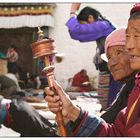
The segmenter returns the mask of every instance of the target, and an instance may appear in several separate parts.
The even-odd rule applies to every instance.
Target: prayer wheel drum
[[[57,53],[57,51],[54,46],[53,44],[54,40],[52,39],[43,39],[41,40],[40,40],[31,44],[33,54],[33,58],[35,59],[40,58],[44,57],[42,56],[52,55],[56,53]]]

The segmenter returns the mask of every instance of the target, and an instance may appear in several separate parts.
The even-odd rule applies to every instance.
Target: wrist
[[[77,16],[78,15],[77,11],[71,11],[70,14],[70,16]]]
[[[69,118],[68,116],[69,120],[70,120],[74,122],[79,116],[80,114],[80,108],[76,106],[73,106],[73,108],[71,112],[70,114],[69,112]]]

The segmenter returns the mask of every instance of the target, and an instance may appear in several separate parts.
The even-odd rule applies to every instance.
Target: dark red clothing
[[[102,123],[98,132],[98,136],[140,136],[140,98],[138,101],[135,106],[133,111],[127,124],[126,123],[126,119],[127,121],[128,114],[132,106],[136,100],[139,96],[140,92],[140,74],[139,74],[135,77],[137,78],[135,82],[135,86],[132,91],[128,100],[128,106],[121,111],[118,115],[116,119],[114,124],[110,124],[112,125],[106,123]]]
[[[116,118],[114,123],[108,123],[93,114],[92,115],[90,114],[86,115],[86,118],[84,114],[83,116],[85,117],[83,121],[81,121],[81,123],[76,126],[76,133],[73,135],[78,136],[111,136],[118,136],[116,137],[123,136],[140,136],[140,73],[136,75],[136,79],[134,88],[132,90],[128,100],[128,104],[127,107],[126,107],[119,112]],[[135,101],[137,101],[136,104],[133,110],[132,107],[134,105]],[[129,113],[131,109],[132,109],[132,114]],[[130,116],[129,120],[128,118],[128,113]],[[127,122],[128,119],[128,124]],[[82,122],[82,126],[81,124]]]
[[[82,84],[85,82],[89,82],[89,78],[88,75],[82,74],[82,72],[78,72],[78,73],[74,75],[72,85],[74,87],[79,87],[81,91],[82,92],[86,92],[91,91],[91,87],[90,83],[88,84],[84,84],[86,85]]]

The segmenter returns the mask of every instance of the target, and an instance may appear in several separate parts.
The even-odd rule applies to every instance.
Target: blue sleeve
[[[69,33],[72,39],[79,40],[81,42],[85,42],[94,41],[102,37],[106,37],[107,36],[114,30],[110,24],[110,23],[104,20],[99,20],[95,22],[87,24],[80,24],[76,18],[75,17],[71,17],[66,24],[67,28],[68,26]]]
[[[103,119],[101,119],[101,118],[94,115],[90,113],[89,113],[82,125],[78,131],[78,133],[74,136],[86,137],[91,136],[92,132],[93,134],[95,130],[96,132],[97,127],[99,126]]]
[[[98,117],[91,113],[88,113],[88,114],[84,120],[84,121],[81,122],[81,126],[79,123],[79,125],[76,129],[74,133],[73,131],[74,135],[74,136],[83,137],[85,137],[92,136],[92,135],[96,130],[99,125],[100,125],[103,120],[102,118]]]

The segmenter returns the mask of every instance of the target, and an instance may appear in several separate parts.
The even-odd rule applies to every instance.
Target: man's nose
[[[135,46],[135,41],[134,36],[131,36],[131,38],[130,36],[128,40],[127,38],[126,44],[126,48],[129,50],[134,48]]]
[[[118,63],[118,58],[119,57],[115,56],[111,58],[110,58],[108,62],[108,65],[109,69]]]

